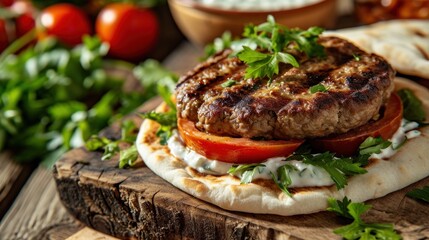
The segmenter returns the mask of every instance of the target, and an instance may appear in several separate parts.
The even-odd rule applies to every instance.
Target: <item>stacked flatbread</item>
[[[372,25],[327,32],[324,34],[338,36],[346,39],[368,52],[377,54],[383,57],[395,68],[397,72],[407,75],[429,79],[429,20],[393,20],[377,23]]]

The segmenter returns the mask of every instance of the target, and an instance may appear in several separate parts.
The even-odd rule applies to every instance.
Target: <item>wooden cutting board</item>
[[[226,211],[208,203],[199,200],[177,189],[156,175],[142,163],[137,167],[130,169],[117,169],[117,159],[101,161],[101,152],[88,152],[83,147],[69,152],[58,161],[54,169],[54,176],[57,184],[59,195],[64,204],[71,214],[89,227],[119,238],[144,239],[339,239],[332,231],[336,228],[348,223],[330,212],[323,212],[315,214],[286,217],[271,215],[260,215]],[[395,229],[406,239],[420,239],[429,238],[429,205],[406,197],[405,193],[414,188],[429,184],[429,177],[402,190],[368,202],[374,206],[363,218],[369,222],[387,222],[395,224]],[[120,134],[118,125],[114,125],[101,134],[111,138],[118,138]],[[158,104],[160,100],[154,100],[143,106],[140,111],[145,111],[151,109]],[[141,119],[135,115],[132,119],[137,123],[141,123]]]

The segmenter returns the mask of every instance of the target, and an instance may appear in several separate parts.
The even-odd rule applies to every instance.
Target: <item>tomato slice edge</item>
[[[229,163],[243,164],[246,163],[260,163],[271,157],[281,157],[291,155],[305,140],[274,140],[260,141],[247,138],[238,138],[219,136],[202,132],[197,129],[192,121],[182,118],[178,118],[178,127],[179,133],[186,145],[188,147],[198,153],[210,159],[216,160]]]
[[[310,140],[310,143],[313,148],[320,151],[329,151],[344,156],[351,156],[357,153],[360,144],[368,137],[381,137],[386,140],[392,137],[401,124],[403,113],[403,107],[400,98],[396,93],[393,92],[386,106],[384,114],[382,118],[374,122],[368,123],[360,127],[354,129],[346,133],[327,137],[314,139]]]

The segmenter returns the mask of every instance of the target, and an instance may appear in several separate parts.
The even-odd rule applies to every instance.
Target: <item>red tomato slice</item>
[[[181,136],[187,146],[198,153],[205,156],[210,159],[214,159],[224,162],[241,164],[246,163],[257,163],[262,162],[268,158],[282,156],[287,156],[293,153],[305,140],[281,140],[259,141],[246,138],[237,138],[218,136],[202,132],[197,129],[192,121],[186,119],[178,118],[178,129]]]
[[[387,104],[382,118],[374,122],[371,122],[358,128],[352,130],[346,133],[329,137],[315,139],[310,141],[311,144],[314,149],[322,151],[329,151],[345,156],[350,156],[357,153],[359,145],[368,137],[381,137],[386,140],[392,137],[393,135],[400,126],[403,113],[403,109],[401,101],[398,95],[393,93]]]

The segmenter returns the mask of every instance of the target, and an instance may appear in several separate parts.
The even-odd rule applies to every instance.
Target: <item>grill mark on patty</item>
[[[280,73],[272,78],[271,84],[267,84],[268,79],[244,79],[245,65],[236,58],[219,58],[218,64],[212,64],[206,68],[200,68],[187,75],[185,80],[177,87],[178,109],[180,116],[196,121],[196,126],[202,131],[206,131],[214,134],[241,137],[276,139],[299,138],[325,136],[329,134],[344,132],[363,124],[377,114],[380,107],[389,96],[393,86],[394,71],[387,62],[375,55],[366,53],[345,40],[333,37],[326,37],[319,40],[326,47],[327,59],[307,59],[301,55],[296,56],[300,64],[300,68],[295,68],[290,65],[282,63],[279,67]],[[321,83],[325,85],[329,91],[310,94],[308,88]],[[219,86],[229,78],[233,79],[237,83],[230,87],[223,88]],[[212,72],[223,67],[230,67],[228,74]],[[213,74],[212,79],[201,79],[202,74]],[[359,60],[354,59],[355,54],[359,56]],[[192,107],[188,107],[189,103],[193,103]]]

